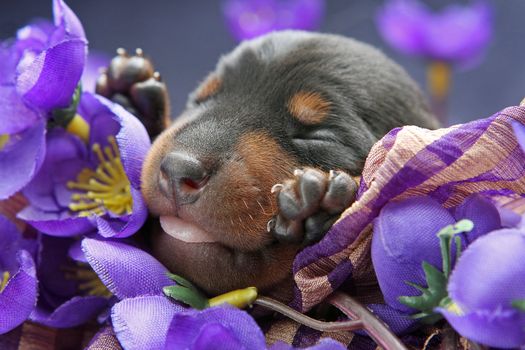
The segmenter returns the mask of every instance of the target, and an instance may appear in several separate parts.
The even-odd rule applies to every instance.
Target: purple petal
[[[431,15],[427,7],[423,4],[417,1],[411,0],[395,0],[391,1],[387,1],[384,6],[378,12],[376,19],[378,29],[384,40],[393,47],[406,54],[417,55],[421,55],[425,53],[425,41],[423,28],[429,20]]]
[[[37,266],[37,274],[40,281],[40,295],[39,305],[45,304],[46,308],[56,308],[66,301],[79,294],[79,280],[67,277],[75,270],[79,268],[75,261],[71,260],[67,254],[72,244],[76,242],[76,238],[64,238],[54,237],[47,235],[40,235],[39,239],[40,247],[39,253],[36,260]]]
[[[38,55],[30,65],[20,67],[19,74],[17,78],[17,90],[24,100],[33,106],[49,111],[55,108],[67,107],[71,101],[73,93],[80,79],[83,69],[86,57],[87,49],[87,45],[85,41],[80,39],[73,39],[59,43],[54,46],[49,48]]]
[[[0,199],[4,199],[9,197],[21,189],[31,180],[42,164],[45,153],[45,124],[44,120],[40,120],[35,126],[15,136],[10,136],[17,139],[12,142],[8,142],[0,152],[0,177],[2,180],[0,183]]]
[[[142,250],[121,242],[111,241],[102,241],[94,239],[85,238],[82,244],[82,248],[89,263],[109,290],[120,299],[134,297],[147,294],[162,295],[162,287],[174,284],[166,275],[167,269],[154,258]]]
[[[406,312],[415,311],[396,300],[401,296],[413,296],[421,294],[418,290],[406,284],[406,280],[426,287],[426,282],[421,262],[425,261],[437,267],[441,267],[441,256],[437,234],[443,227],[455,223],[453,216],[437,202],[428,197],[416,197],[399,202],[391,202],[385,205],[375,223],[372,244],[372,259],[380,287],[386,302],[395,309]]]
[[[471,340],[491,347],[504,348],[518,348],[525,343],[525,314],[516,310],[509,310],[505,311],[499,310],[495,310],[491,312],[483,311],[475,311],[462,316],[447,311],[443,309],[437,309],[447,320],[453,328],[465,337]]]
[[[108,68],[111,58],[110,56],[104,53],[100,52],[93,52],[91,49],[87,58],[86,66],[84,67],[84,71],[82,75],[82,89],[86,92],[95,93],[96,82],[100,74],[100,68]]]
[[[413,329],[418,326],[418,321],[413,319],[405,313],[401,312],[390,306],[385,304],[369,304],[365,306],[368,308],[384,322],[388,325],[392,332],[396,334],[404,334],[409,332]]]
[[[121,106],[110,101],[101,96],[95,95],[95,97],[112,115],[114,120],[118,122],[120,126],[120,130],[116,136],[117,144],[118,144],[124,168],[132,186],[138,190],[140,187],[140,176],[143,163],[146,155],[151,146],[151,142],[147,132],[143,124],[134,116],[128,112]]]
[[[461,256],[450,277],[448,288],[450,297],[463,309],[467,312],[471,310],[494,310],[500,307],[510,310],[512,301],[525,298],[525,257],[525,237],[520,230],[512,229],[502,229],[479,238],[468,247]]]
[[[233,334],[230,329],[217,322],[212,322],[210,323],[206,323],[198,328],[199,333],[192,343],[188,344],[190,346],[183,346],[187,349],[215,349],[219,350],[238,349],[247,349],[247,347],[242,345],[239,341]],[[181,344],[169,342],[166,343],[165,349],[180,348]],[[179,335],[181,330],[188,331],[192,329],[193,323],[189,325],[183,326],[178,331]],[[180,338],[187,343],[186,338],[187,333],[181,336]],[[178,314],[174,317],[177,318]]]
[[[132,187],[130,190],[133,198],[133,206],[131,214],[117,218],[110,218],[107,216],[99,216],[95,217],[96,224],[100,235],[107,238],[123,238],[128,237],[134,234],[142,227],[148,216],[148,212],[140,191]]]
[[[463,243],[469,244],[479,237],[497,229],[501,228],[501,221],[498,209],[488,200],[479,195],[472,195],[465,199],[463,203],[456,208],[454,215],[456,221],[463,219],[469,219],[474,223],[474,227],[472,231],[461,236],[467,241]]]
[[[77,240],[70,247],[68,251],[68,256],[72,259],[76,261],[81,262],[88,263],[88,262],[83,251],[81,246],[82,242],[83,241]]]
[[[426,42],[428,51],[427,55],[431,58],[458,62],[462,64],[466,64],[471,60],[477,61],[485,49],[492,36],[492,20],[491,9],[489,5],[481,0],[469,6],[452,5],[447,7],[440,13],[435,14],[430,21],[426,23]]]
[[[2,228],[0,231],[0,272],[6,271],[13,274],[19,268],[19,264],[17,260],[17,254],[21,247],[20,245],[21,241],[21,233],[13,222],[4,216],[0,214],[0,227]]]
[[[265,340],[263,333],[253,318],[244,311],[228,306],[222,306],[206,309],[199,312],[190,312],[178,314],[174,316],[169,329],[166,344],[166,349],[211,349],[211,347],[205,347],[215,343],[218,349],[266,349]]]
[[[21,28],[17,31],[16,40],[17,51],[23,51],[28,49],[36,52],[44,50],[46,44],[56,28],[50,21],[46,20],[37,20]]]
[[[37,281],[35,273],[35,266],[31,255],[27,252],[22,250],[18,254],[18,260],[20,267],[17,273],[10,278],[5,288],[0,294],[0,321],[0,335],[13,329],[25,321],[35,306],[37,298]]]
[[[5,134],[12,135],[23,131],[31,127],[40,122],[43,117],[36,111],[24,103],[13,86],[4,86],[0,85],[0,112],[2,116],[2,123],[0,123],[0,135]]]
[[[3,62],[0,65],[0,86],[10,85],[14,86],[15,80],[16,67],[20,58],[20,54],[16,48],[16,41],[14,44],[10,41],[5,42],[0,42],[0,62]]]
[[[75,327],[95,318],[108,305],[108,301],[106,298],[95,296],[89,296],[83,297],[77,296],[69,300],[54,310],[46,310],[39,308],[35,309],[29,318],[33,321],[50,327],[61,328]]]
[[[85,40],[86,36],[82,25],[79,19],[63,0],[53,0],[53,9],[54,19],[55,25],[63,28],[68,38],[79,38]]]
[[[252,0],[248,1],[238,0],[229,0],[224,3],[223,8],[224,15],[231,33],[239,41],[256,37],[270,32],[275,30],[292,29],[297,29],[310,30],[318,27],[324,15],[324,8],[325,4],[324,0],[290,0],[286,1],[264,0]]]
[[[59,237],[69,237],[81,234],[85,234],[94,230],[95,228],[88,218],[82,217],[73,217],[67,212],[46,212],[30,206],[18,213],[17,217],[25,221],[38,230],[46,234]]]
[[[522,222],[522,216],[511,210],[506,208],[501,207],[497,207],[500,217],[501,224],[502,228],[515,228],[519,226]]]
[[[66,187],[67,182],[71,180],[75,180],[79,172],[84,168],[90,166],[87,160],[87,152],[85,144],[77,137],[60,128],[55,128],[50,130],[46,137],[47,145],[46,156],[41,168],[37,175],[24,189],[24,194],[28,199],[32,206],[43,211],[51,212],[55,212],[67,210],[67,206],[70,201],[70,192]],[[65,200],[63,197],[62,191],[68,196]]]
[[[114,305],[111,314],[111,318],[116,335],[123,348],[127,350],[140,350],[144,349],[155,350],[163,350],[169,326],[172,319],[176,312],[182,312],[184,309],[163,296],[142,296],[140,297],[126,299]]]
[[[398,50],[406,54],[423,56],[429,59],[453,62],[459,63],[464,66],[478,61],[490,40],[492,33],[492,19],[491,8],[483,1],[478,1],[466,6],[452,5],[439,12],[432,13],[423,2],[415,0],[392,0],[386,2],[377,15],[376,19],[378,28],[385,41]]]

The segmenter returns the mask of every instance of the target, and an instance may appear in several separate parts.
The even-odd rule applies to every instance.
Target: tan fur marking
[[[291,114],[302,123],[310,125],[321,123],[327,116],[330,109],[331,103],[316,92],[299,91],[288,101],[288,109]]]
[[[196,97],[196,101],[198,102],[202,102],[218,92],[220,88],[222,83],[220,79],[216,76],[214,75],[210,75],[198,89]]]

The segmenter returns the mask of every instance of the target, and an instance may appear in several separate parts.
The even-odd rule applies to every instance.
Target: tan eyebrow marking
[[[327,116],[330,109],[331,103],[316,92],[299,91],[292,96],[288,103],[288,109],[291,114],[302,123],[310,125],[317,124],[323,121]]]
[[[197,102],[202,102],[218,92],[222,84],[222,82],[216,75],[212,74],[205,80],[197,90],[196,99]]]

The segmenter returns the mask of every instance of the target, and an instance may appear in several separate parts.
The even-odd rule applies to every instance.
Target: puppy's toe
[[[321,203],[322,209],[331,214],[338,214],[348,208],[355,198],[358,188],[357,184],[352,177],[344,172],[331,170],[329,174],[328,183],[329,183],[328,188]]]
[[[294,179],[288,180],[282,184],[277,184],[272,188],[272,192],[277,194],[278,214],[269,222],[268,229],[279,242],[308,244],[320,240],[339,216],[339,214],[347,208],[355,198],[357,186],[354,180],[346,173],[339,171],[331,171],[327,173],[311,168],[307,168],[294,171]]]

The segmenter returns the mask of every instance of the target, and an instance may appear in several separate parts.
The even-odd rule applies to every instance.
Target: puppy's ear
[[[292,116],[302,123],[308,125],[313,125],[321,123],[328,116],[331,105],[330,101],[326,99],[319,93],[315,92],[299,91],[290,98],[287,105],[288,110]]]
[[[196,92],[195,97],[195,102],[199,103],[203,102],[214,95],[220,90],[222,83],[221,79],[214,73],[211,73],[199,87]]]

